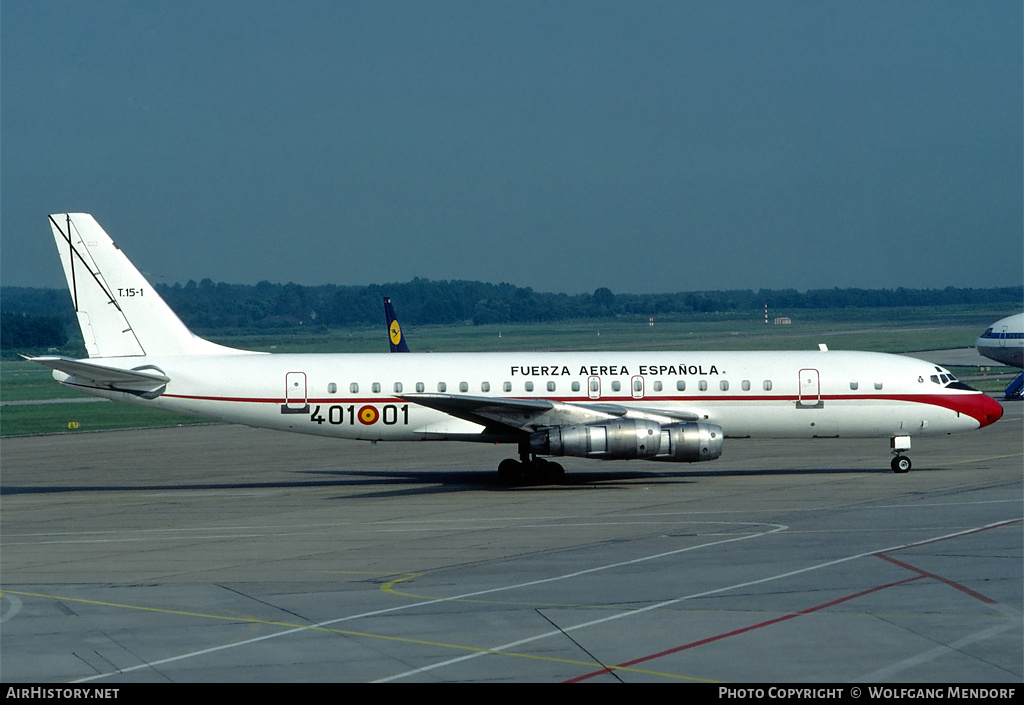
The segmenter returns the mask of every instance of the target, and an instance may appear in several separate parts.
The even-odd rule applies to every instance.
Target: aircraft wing
[[[545,399],[510,399],[434,393],[400,394],[402,399],[418,404],[491,428],[496,426],[517,431],[531,432],[544,428],[581,425],[622,417],[643,418],[666,423],[697,420],[700,416],[693,412],[639,407],[626,407],[618,404],[604,403],[587,404],[559,402]]]
[[[161,393],[163,388],[171,379],[152,366],[145,369],[126,370],[59,356],[31,357],[22,355],[25,359],[41,364],[75,378],[91,386],[122,391],[135,392],[141,394]]]

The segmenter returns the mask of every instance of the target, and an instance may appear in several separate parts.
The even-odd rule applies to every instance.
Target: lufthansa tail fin
[[[91,215],[76,213],[51,214],[49,218],[87,350],[90,358],[128,357],[154,355],[182,355],[242,352],[218,345],[193,335],[122,252]]]
[[[406,353],[411,352],[406,344],[392,303],[389,297],[384,297],[383,300],[388,329],[388,334],[391,353],[399,352]]]

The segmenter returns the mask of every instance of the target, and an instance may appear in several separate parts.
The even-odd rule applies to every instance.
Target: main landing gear
[[[891,462],[891,468],[894,473],[908,473],[912,465],[910,459],[901,453],[911,449],[911,441],[909,436],[898,436],[891,439],[891,452],[895,456]]]
[[[565,472],[563,467],[558,463],[541,458],[530,452],[529,442],[520,444],[519,449],[520,460],[506,459],[499,464],[498,473],[501,480],[507,484],[531,484],[560,483],[564,478]]]

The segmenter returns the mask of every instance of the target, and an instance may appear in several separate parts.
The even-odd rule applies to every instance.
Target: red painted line
[[[879,552],[874,555],[917,573],[916,577],[906,579],[867,589],[826,603],[770,620],[693,642],[677,647],[575,677],[563,682],[570,683],[580,682],[612,671],[618,668],[624,668],[682,651],[785,621],[891,587],[897,586],[925,578],[933,578],[964,592],[988,604],[995,604],[995,601],[960,584],[904,563]],[[926,540],[892,549],[893,552],[944,541],[1022,522],[1024,519],[1019,518],[996,523],[947,536]]]
[[[821,610],[878,591],[923,579],[922,575],[913,577],[882,585],[871,588],[793,613],[721,634],[713,636],[629,661],[569,679],[563,682],[570,683],[580,682],[612,671],[621,668],[627,668],[637,664],[652,660],[734,636],[772,625]]]
[[[881,553],[873,554],[882,559],[916,573],[923,577],[931,578],[946,584],[987,604],[996,604],[996,601],[969,588],[961,584],[954,581],[916,567]]]
[[[954,581],[916,567],[887,555],[886,552],[880,552],[873,555],[923,576],[938,580],[987,604],[995,604],[998,602],[955,581]],[[957,538],[1019,523],[1024,520],[1019,518],[1001,522],[959,533],[953,536],[941,537],[903,546],[892,551],[899,551],[947,540],[951,538]]]

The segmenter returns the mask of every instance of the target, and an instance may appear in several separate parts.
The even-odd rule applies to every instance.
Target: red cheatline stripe
[[[492,397],[496,400],[543,399],[559,402],[587,404],[597,401],[606,402],[642,402],[653,403],[682,402],[705,403],[728,402],[797,402],[799,397],[791,395],[743,395],[663,396],[647,395],[640,398],[604,395],[598,399],[576,396],[562,397],[542,395],[511,397]],[[833,402],[894,401],[933,405],[955,410],[966,400],[981,396],[977,394],[948,395],[821,395],[820,400]],[[209,401],[225,401],[255,403],[283,403],[283,398],[231,397],[177,394],[165,393],[163,397]],[[326,403],[330,402],[343,403],[399,401],[400,397],[340,397],[308,398],[309,402]],[[104,391],[118,391],[84,385],[72,385]]]

